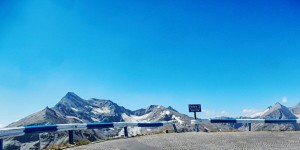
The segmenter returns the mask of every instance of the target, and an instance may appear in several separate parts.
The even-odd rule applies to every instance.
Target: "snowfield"
[[[261,112],[260,112],[250,115],[251,118],[259,117],[263,115],[271,109],[269,108],[265,110]]]
[[[170,115],[170,111],[163,111],[161,114],[162,116],[168,114],[166,115]]]
[[[286,132],[274,132],[263,131],[259,132],[225,132],[205,133],[201,132],[197,133],[193,132],[183,133],[159,134],[139,137],[133,138],[122,139],[109,141],[77,147],[71,148],[67,150],[120,150],[118,149],[127,150],[141,150],[139,149],[148,150],[193,150],[200,149],[207,150],[205,149],[221,150],[226,149],[241,150],[239,149],[248,150],[298,150],[300,146],[299,132],[294,131]]]
[[[95,122],[100,122],[100,120],[96,118],[91,117],[91,119]]]
[[[180,123],[181,125],[184,124],[184,121],[181,120],[180,117],[176,117],[174,114],[172,117],[172,119],[174,119]]]
[[[75,108],[71,107],[71,108],[73,111],[78,112],[79,110]]]
[[[66,116],[66,118],[69,118],[78,120],[82,122],[84,122],[84,121],[78,118],[79,117],[71,116]]]
[[[146,120],[150,113],[140,116],[136,116],[134,115],[128,116],[127,114],[123,113],[122,115],[122,119],[123,118],[125,122],[144,122],[148,121]]]
[[[0,123],[0,128],[4,128],[5,126],[5,125]]]
[[[108,107],[104,107],[102,108],[93,108],[92,112],[95,114],[101,114],[106,113],[110,113],[110,109]]]
[[[150,114],[150,113],[140,116],[130,115],[129,117],[127,114],[123,113],[122,115],[122,119],[123,118],[125,122],[146,122],[148,121],[147,118]],[[128,134],[134,136],[141,134],[141,132],[142,128],[140,127],[128,127]],[[123,136],[124,134],[124,129],[123,129],[119,132],[119,136]],[[150,129],[149,129],[150,131],[152,130]]]

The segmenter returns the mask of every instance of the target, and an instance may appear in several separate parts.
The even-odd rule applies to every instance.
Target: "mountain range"
[[[298,119],[298,118],[300,115],[300,104],[295,105],[297,106],[291,107],[287,107],[277,102],[275,105],[268,107],[265,111],[255,114],[257,115],[252,115],[252,118],[267,119]],[[258,131],[265,130],[300,130],[300,125],[298,124],[264,124],[256,123],[258,124],[253,124],[252,129],[253,130],[260,130]]]
[[[176,125],[180,133],[183,132],[193,131],[193,127],[191,123],[192,118],[175,110],[170,106],[166,107],[157,105],[152,105],[148,107],[132,111],[109,100],[99,99],[93,98],[85,100],[72,92],[68,92],[55,106],[50,108],[48,107],[42,110],[10,124],[6,127],[15,127],[32,125],[49,124],[85,123],[88,122],[140,122],[161,121],[178,120]],[[59,132],[57,133],[27,134],[24,136],[6,139],[4,144],[6,149],[36,149],[45,148],[54,145],[59,145],[67,143],[68,137],[67,132]],[[300,114],[300,104],[290,108],[286,107],[279,103],[276,103],[273,107],[268,107],[265,111],[254,114],[249,117],[253,118],[274,119],[296,119]],[[111,128],[107,129],[75,131],[75,141],[86,140],[94,141],[111,137],[123,136],[123,129]],[[219,131],[246,130],[247,126],[244,124],[215,124],[205,123],[200,125],[200,129],[203,131]],[[252,130],[299,130],[300,126],[296,124],[252,124]],[[169,127],[164,127],[152,129],[133,127],[135,128],[129,128],[129,134],[132,136],[157,133],[172,129]]]
[[[146,108],[139,109],[134,111],[130,110],[118,105],[110,100],[99,99],[93,98],[86,100],[83,99],[74,93],[69,92],[52,108],[47,107],[44,109],[10,124],[6,127],[15,127],[32,125],[51,124],[83,123],[90,122],[137,122],[160,121],[178,120],[177,126],[180,132],[192,131],[191,122],[190,124],[192,118],[186,115],[180,113],[171,107],[172,106],[167,107],[156,105],[152,105]],[[67,132],[62,132],[60,133],[47,133],[24,135],[26,136],[11,138],[4,141],[5,149],[29,149],[27,148],[35,149],[44,148],[53,145],[60,145],[66,143],[68,139]],[[75,132],[75,139],[76,141],[87,139],[91,141],[94,141],[110,137],[121,136],[123,135],[123,129],[118,129],[112,128],[114,129],[87,130]],[[171,129],[171,127],[163,127],[156,129],[136,128],[129,128],[129,134],[132,136],[161,132],[167,129]]]

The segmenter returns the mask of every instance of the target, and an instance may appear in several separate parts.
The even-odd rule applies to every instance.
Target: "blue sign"
[[[201,104],[189,104],[189,112],[201,112]]]

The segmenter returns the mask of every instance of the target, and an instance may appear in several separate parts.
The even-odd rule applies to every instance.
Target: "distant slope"
[[[261,116],[259,116],[259,118],[266,119],[297,119],[297,115],[296,117],[288,108],[283,105],[279,103],[276,103],[266,112]],[[300,128],[300,126],[297,124],[260,124],[256,123],[258,124],[253,124],[253,130],[299,130]]]
[[[8,127],[16,127],[30,125],[47,124],[55,124],[53,123],[64,124],[73,121],[69,120],[63,116],[52,109],[47,107],[46,108],[40,111],[29,116],[19,120],[19,121],[11,123]]]
[[[300,118],[300,103],[299,103],[295,106],[288,109],[293,113],[293,114],[299,118]]]
[[[279,103],[277,103],[273,106],[272,106],[270,110],[269,110],[261,116],[261,118],[268,119],[297,119],[297,117],[291,112],[290,111],[287,107],[284,106]]]

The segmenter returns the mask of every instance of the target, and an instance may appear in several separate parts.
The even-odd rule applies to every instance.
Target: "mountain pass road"
[[[300,150],[300,132],[293,131],[289,131],[284,132],[276,131],[273,132],[269,131],[262,131],[260,132],[217,132],[205,133],[201,132],[197,133],[193,132],[187,133],[178,133],[162,134],[150,135],[132,138],[121,139],[108,141],[70,148],[67,150],[136,150],[186,150],[204,150],[211,149],[215,150],[234,149],[238,150],[242,149],[249,150],[267,150],[265,149],[280,150],[284,149],[289,150]]]

